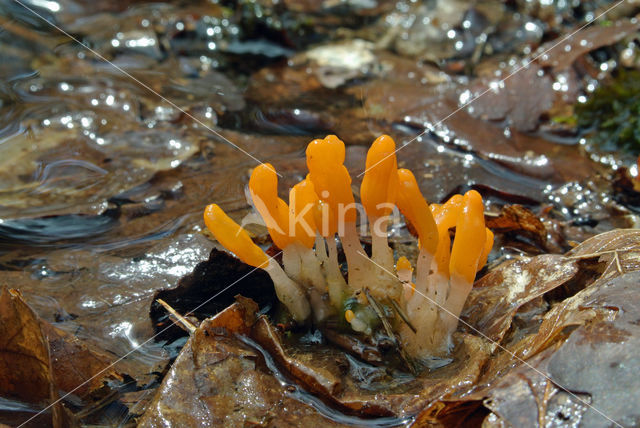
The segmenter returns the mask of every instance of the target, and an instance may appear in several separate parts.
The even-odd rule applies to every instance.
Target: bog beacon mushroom
[[[337,136],[331,135],[309,142],[306,153],[309,175],[290,189],[288,203],[278,197],[277,172],[271,164],[262,164],[254,169],[249,180],[249,191],[254,206],[263,219],[273,243],[282,250],[282,266],[256,245],[245,231],[215,204],[209,205],[204,214],[206,226],[220,243],[245,263],[265,270],[273,280],[278,298],[299,324],[311,319],[317,323],[332,317],[345,322],[356,332],[370,336],[380,325],[381,317],[396,313],[400,316],[382,323],[393,328],[403,352],[418,361],[447,354],[453,345],[451,338],[478,271],[485,265],[493,244],[493,233],[485,227],[482,196],[474,190],[452,197],[441,205],[428,203],[420,191],[416,178],[409,169],[398,169],[393,138],[386,135],[378,137],[367,152],[366,168],[360,191],[361,199],[371,232],[371,257],[365,252],[357,230],[358,211],[351,185],[351,178],[345,166],[345,145]],[[418,234],[418,254],[414,269],[406,256],[396,259],[388,241],[389,217],[396,207]],[[343,274],[339,260],[339,242],[346,259],[347,275]],[[452,243],[451,232],[454,228],[456,232]]]

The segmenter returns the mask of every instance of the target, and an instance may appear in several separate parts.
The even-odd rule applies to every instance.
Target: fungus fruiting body
[[[344,320],[354,331],[371,335],[382,323],[394,338],[399,337],[403,352],[417,360],[448,352],[458,319],[477,273],[485,264],[493,243],[493,234],[485,227],[482,197],[475,191],[453,196],[442,205],[429,204],[423,196],[412,172],[406,169],[398,169],[393,138],[384,135],[375,140],[368,152],[360,196],[371,234],[371,256],[364,251],[357,229],[358,209],[351,187],[351,178],[344,164],[346,146],[335,135],[313,141],[307,147],[306,153],[309,175],[290,189],[288,203],[278,197],[277,174],[272,165],[262,164],[253,170],[248,185],[253,205],[263,219],[274,244],[282,250],[282,267],[251,241],[250,236],[215,204],[209,205],[204,212],[205,224],[220,243],[244,262],[267,271],[273,280],[278,298],[298,323],[311,319],[319,323],[332,316]],[[419,249],[415,269],[406,257],[396,259],[388,241],[389,215],[397,208],[417,233]],[[347,269],[346,279],[338,259],[338,242],[345,254]],[[453,243],[449,235],[455,229]]]

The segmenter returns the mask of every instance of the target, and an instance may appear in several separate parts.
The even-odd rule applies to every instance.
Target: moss
[[[576,106],[577,123],[579,127],[589,130],[592,140],[605,150],[614,151],[621,148],[640,154],[640,71],[626,71],[621,69],[611,81],[601,86],[595,91],[587,102]]]

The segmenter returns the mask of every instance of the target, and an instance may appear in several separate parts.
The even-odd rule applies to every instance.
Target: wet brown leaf
[[[314,408],[293,398],[287,388],[265,369],[259,352],[234,337],[234,333],[246,331],[252,324],[257,306],[244,299],[202,324],[186,344],[164,380],[152,402],[139,423],[140,427],[193,426],[245,426],[250,425],[287,427],[310,425],[341,426],[321,416]]]
[[[581,31],[576,35],[559,44],[556,40],[550,42],[541,46],[541,50],[547,50],[552,46],[558,44],[553,48],[541,56],[540,65],[544,67],[554,67],[557,72],[565,70],[569,67],[581,56],[591,51],[601,47],[614,44],[636,33],[640,30],[640,23],[625,19],[621,19],[608,26],[600,25],[594,25]]]
[[[499,266],[477,281],[468,298],[463,315],[468,323],[492,340],[500,342],[509,328],[513,317],[520,307],[549,291],[571,280],[578,271],[577,263],[559,255],[543,255],[530,258],[524,258],[507,262]]]
[[[24,302],[17,291],[3,288],[0,295],[0,393],[4,396],[15,397],[27,402],[39,404],[47,403],[52,396],[53,391],[52,387],[53,381],[50,371],[50,362],[49,351],[46,339],[41,330],[39,321],[36,315]]]
[[[263,320],[263,324],[258,323],[254,332],[256,340],[267,350],[272,350],[274,359],[285,372],[307,391],[313,392],[339,412],[360,417],[383,418],[400,423],[403,418],[417,413],[430,403],[464,394],[473,384],[477,378],[490,353],[490,345],[480,338],[464,334],[457,336],[457,345],[451,356],[451,362],[436,370],[424,370],[416,377],[387,366],[378,367],[370,365],[350,356],[345,355],[343,351],[323,345],[306,346],[284,340]],[[391,356],[386,355],[385,362],[391,362]]]
[[[591,407],[586,410],[582,423],[583,427],[594,427],[611,424],[611,419],[624,426],[632,426],[640,420],[640,412],[636,400],[628,399],[640,390],[640,357],[638,353],[640,346],[640,297],[638,293],[638,283],[640,283],[640,272],[631,272],[607,281],[599,281],[596,290],[587,298],[583,299],[582,305],[603,314],[592,321],[579,327],[549,360],[549,374],[558,385],[571,391],[579,391],[589,394]]]
[[[592,259],[606,264],[606,268],[602,275],[602,279],[609,279],[627,272],[640,270],[640,229],[618,229],[600,234],[585,241],[567,253],[568,257],[576,259],[583,259],[587,260]]]
[[[48,344],[41,330],[39,321],[36,314],[26,305],[18,291],[3,287],[0,291],[0,396],[13,398],[38,405],[47,405],[52,402],[56,403],[51,405],[52,417],[51,422],[54,427],[64,426],[66,417],[65,412],[61,404],[57,403],[58,395],[52,376]]]
[[[463,400],[453,401],[439,401],[431,405],[417,415],[411,427],[448,427],[446,428],[460,427],[479,426],[486,412],[480,400]]]
[[[263,317],[252,327],[251,336],[257,343],[238,341],[232,333],[246,333],[252,324],[256,305],[247,299],[242,299],[215,317],[204,321],[183,349],[142,420],[142,426],[157,426],[162,423],[173,424],[224,423],[234,426],[251,419],[271,426],[271,418],[275,418],[286,426],[306,420],[327,423],[325,405],[331,405],[331,418],[337,423],[365,423],[365,417],[399,423],[406,417],[415,414],[429,403],[463,394],[473,385],[490,352],[490,347],[483,339],[463,334],[458,337],[452,363],[434,372],[425,371],[417,378],[382,367],[378,368],[358,361],[339,350],[322,345],[303,345],[296,341],[284,340],[278,331]],[[279,403],[267,413],[265,407],[274,406],[273,401],[275,396],[289,408],[285,413]],[[293,379],[296,383],[283,386],[277,379]],[[247,377],[251,377],[251,386],[246,386]],[[201,397],[194,402],[193,395]],[[269,370],[265,371],[262,360]]]
[[[452,363],[433,371],[425,370],[414,380],[392,388],[387,384],[378,385],[378,388],[373,390],[366,388],[366,383],[361,384],[346,377],[344,381],[345,388],[340,401],[355,409],[376,404],[382,408],[386,408],[396,417],[415,415],[430,404],[445,400],[451,400],[462,396],[470,390],[477,380],[491,352],[491,345],[485,340],[476,336],[461,334],[456,337],[457,345],[450,355]],[[357,373],[354,366],[354,371],[351,376]]]
[[[613,173],[612,181],[611,183],[613,192],[617,201],[618,201],[626,206],[637,209],[640,205],[640,181],[630,175],[629,171],[626,167],[621,167]]]
[[[469,88],[469,99],[476,99],[468,110],[473,116],[489,120],[499,120],[506,119],[516,129],[522,131],[530,131],[537,128],[539,119],[542,114],[552,107],[555,96],[550,78],[541,74],[541,68],[535,64],[531,64],[517,72],[507,70],[503,70],[505,77],[480,78],[472,83]]]
[[[534,240],[538,244],[542,246],[546,243],[547,237],[547,232],[545,227],[541,220],[532,212],[528,209],[520,205],[507,205],[503,207],[499,216],[487,218],[486,226],[497,233],[515,232],[516,234],[520,233],[529,238]]]
[[[141,416],[150,405],[155,393],[155,388],[151,388],[138,391],[135,391],[122,394],[119,401],[123,404],[127,406],[131,415],[137,416]]]
[[[488,392],[475,394],[477,396],[485,396],[484,405],[494,413],[488,417],[489,426],[500,426],[500,423],[512,426],[542,427],[576,425],[580,422],[589,402],[589,395],[571,393],[562,390],[548,378],[547,369],[549,358],[557,349],[557,345],[528,360],[528,365],[522,365],[502,377]]]
[[[41,328],[48,342],[51,356],[51,365],[55,384],[58,389],[65,392],[72,392],[79,397],[83,397],[102,386],[104,381],[108,379],[122,382],[122,378],[111,365],[112,359],[91,349],[77,338],[57,328],[46,322],[40,321]]]
[[[481,399],[486,398],[485,405],[494,412],[485,420],[486,426],[564,426],[578,423],[582,426],[609,426],[612,420],[625,426],[633,425],[638,417],[637,406],[631,404],[625,395],[638,390],[637,377],[632,374],[640,363],[636,356],[638,347],[640,307],[637,290],[640,274],[632,271],[638,270],[637,240],[640,235],[638,230],[614,230],[589,239],[568,253],[564,263],[582,258],[581,266],[591,260],[602,260],[599,273],[575,276],[583,288],[556,304],[543,316],[538,328],[531,333],[513,334],[510,343],[504,343],[487,365],[475,391],[466,398]],[[562,262],[562,256],[540,256],[553,257]],[[615,254],[620,257],[616,263]]]
[[[538,332],[509,347],[518,357],[526,360],[514,364],[514,357],[505,351],[493,359],[487,370],[487,375],[479,385],[488,385],[470,395],[474,398],[487,397],[485,405],[495,413],[499,419],[512,426],[565,426],[571,424],[588,427],[609,426],[615,421],[623,426],[634,426],[640,415],[634,400],[629,400],[629,392],[639,390],[638,378],[635,374],[640,368],[640,360],[637,356],[640,313],[640,300],[637,290],[640,273],[634,272],[606,280],[599,280],[555,307],[546,315]],[[567,326],[578,326],[575,330],[562,332]]]
[[[328,398],[333,398],[340,390],[342,386],[339,372],[328,370],[324,367],[318,367],[308,366],[303,359],[299,358],[303,355],[293,356],[288,355],[281,342],[282,340],[275,328],[271,325],[265,317],[261,317],[254,326],[252,335],[271,355],[279,364],[295,378],[297,382],[306,386],[310,392],[318,394]]]

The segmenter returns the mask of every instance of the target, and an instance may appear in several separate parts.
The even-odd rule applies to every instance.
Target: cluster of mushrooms
[[[483,202],[479,193],[473,190],[452,197],[443,204],[427,204],[411,171],[397,168],[395,141],[385,134],[377,138],[367,153],[365,174],[360,189],[361,205],[366,213],[371,235],[370,256],[363,247],[357,229],[358,211],[351,185],[352,180],[345,166],[345,145],[338,137],[330,135],[310,142],[305,151],[309,175],[290,189],[288,204],[278,196],[278,175],[271,164],[261,164],[253,170],[248,185],[253,205],[264,221],[274,245],[282,250],[282,266],[254,243],[247,232],[214,204],[207,206],[204,213],[205,224],[219,242],[243,262],[266,271],[273,281],[278,299],[288,310],[295,321],[302,323],[308,320],[318,323],[333,317],[346,321],[355,332],[371,336],[379,328],[393,329],[389,333],[398,338],[403,351],[412,359],[419,361],[448,353],[452,347],[451,335],[456,329],[459,317],[478,271],[485,265],[493,244],[493,233],[485,227]],[[417,234],[419,250],[414,270],[407,257],[396,258],[387,241],[390,215],[396,206]],[[346,259],[347,270],[346,279],[338,259],[339,243]],[[451,232],[454,228],[455,236],[452,243]]]

